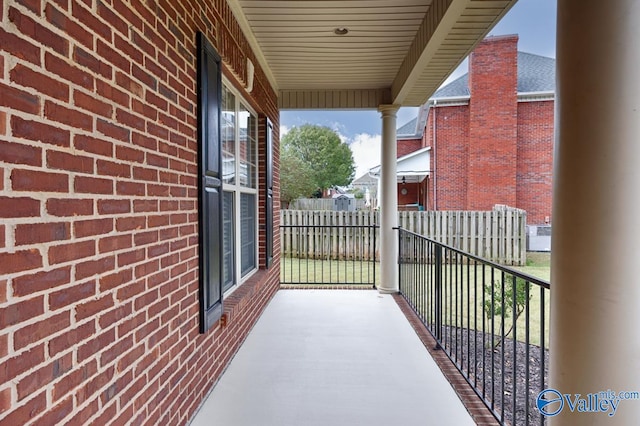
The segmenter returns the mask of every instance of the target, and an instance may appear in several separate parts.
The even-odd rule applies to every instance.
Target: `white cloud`
[[[280,138],[281,138],[285,135],[290,131],[290,127],[285,125],[280,125]]]
[[[381,135],[370,135],[366,133],[358,134],[351,138],[342,133],[338,127],[346,127],[343,125],[339,126],[335,126],[333,130],[336,132],[342,143],[347,144],[350,148],[352,152],[355,166],[356,168],[355,179],[367,173],[370,168],[377,166],[380,162],[380,147]]]
[[[349,144],[353,154],[354,161],[356,168],[355,178],[358,178],[367,173],[369,169],[374,167],[380,164],[381,152],[381,135],[373,135],[362,133],[357,135],[349,141]]]
[[[329,127],[337,133],[342,137],[342,133],[347,131],[347,126],[341,122],[336,121],[332,121],[329,126]]]
[[[346,136],[338,131],[339,130],[334,130],[340,139],[342,143],[344,143],[348,145],[351,143],[350,139]]]

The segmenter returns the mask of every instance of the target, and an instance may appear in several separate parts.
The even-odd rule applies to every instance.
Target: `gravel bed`
[[[525,425],[526,405],[529,406],[528,416],[530,425],[540,425],[545,423],[536,406],[536,397],[543,388],[541,382],[541,347],[529,345],[528,362],[525,342],[516,341],[514,358],[514,339],[506,339],[496,347],[492,347],[490,334],[459,328],[443,326],[442,340],[447,348],[450,356],[464,372],[479,392],[489,402],[493,401],[493,408],[506,424]],[[544,377],[548,377],[549,355],[548,349],[544,350]],[[515,378],[515,424],[513,410],[514,376]],[[529,382],[529,391],[527,396],[527,375]],[[504,373],[501,367],[504,355]],[[504,408],[501,400],[504,393]],[[466,346],[469,340],[471,346]]]

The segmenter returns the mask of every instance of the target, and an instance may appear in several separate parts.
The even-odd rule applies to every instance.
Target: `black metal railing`
[[[463,252],[406,230],[399,229],[399,276],[400,292],[434,337],[438,347],[442,349],[500,423],[514,425],[543,424],[545,420],[535,406],[538,393],[546,388],[548,365],[548,347],[549,283],[526,274]]]
[[[377,262],[377,234],[379,226],[374,224],[366,225],[324,225],[307,224],[303,225],[281,225],[281,270],[280,283],[286,285],[306,285],[310,284],[319,285],[368,286],[375,287],[379,276],[379,262]]]

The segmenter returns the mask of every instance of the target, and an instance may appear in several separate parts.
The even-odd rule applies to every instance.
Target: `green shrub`
[[[511,334],[516,324],[519,317],[524,311],[527,300],[527,293],[531,299],[531,284],[522,278],[511,276],[507,276],[504,282],[504,304],[503,301],[503,293],[502,284],[497,280],[490,284],[485,285],[485,300],[484,304],[485,310],[485,314],[489,320],[495,316],[501,317],[503,321],[511,315],[513,319],[509,328],[504,337],[506,337]],[[503,339],[499,338],[493,342],[493,347],[497,348]],[[514,278],[516,280],[515,289],[515,296],[513,282]],[[514,296],[515,298],[515,312],[513,312],[514,308]]]

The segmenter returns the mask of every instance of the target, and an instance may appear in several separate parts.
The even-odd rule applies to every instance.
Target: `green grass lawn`
[[[461,328],[468,328],[482,331],[484,326],[484,332],[499,335],[502,330],[501,316],[496,314],[493,318],[490,314],[492,301],[491,290],[485,290],[485,286],[490,286],[494,281],[493,302],[494,310],[502,304],[502,273],[496,270],[492,276],[490,269],[486,268],[483,273],[482,267],[475,268],[464,264],[454,264],[443,267],[443,324]],[[538,346],[541,340],[541,301],[543,297],[545,303],[544,332],[545,346],[549,344],[549,291],[532,283],[529,293],[529,303],[516,322],[516,339],[522,341],[526,341],[526,318],[529,314],[529,342]],[[426,293],[420,290],[413,292],[409,291],[404,292],[420,315],[430,323],[434,322],[434,305],[431,293]],[[529,265],[516,269],[541,279],[549,274],[548,261],[546,268],[543,262],[533,262]],[[505,332],[512,326],[513,318],[510,303],[506,309]],[[512,285],[506,273],[506,294]],[[431,279],[428,274],[420,276],[426,283]],[[513,333],[506,337],[513,337]]]
[[[550,281],[550,253],[527,252],[527,266],[517,267],[513,267],[516,269],[538,278],[542,279],[548,282]]]
[[[483,292],[486,300],[491,300],[491,293],[483,290],[482,269],[467,268],[467,265],[448,265],[443,270],[444,287],[443,300],[444,324],[481,330],[484,318],[485,331],[490,333],[492,329],[491,317],[483,314]],[[281,283],[332,285],[337,284],[372,285],[375,271],[375,282],[379,284],[380,274],[380,263],[352,261],[334,261],[288,258],[281,258]],[[536,285],[531,285],[528,311],[529,319],[529,339],[532,344],[540,345],[541,308],[542,293],[544,293],[545,327],[545,347],[549,345],[549,290],[542,290]],[[550,253],[528,253],[526,266],[513,268],[532,276],[548,281],[550,276]],[[429,314],[431,299],[422,292],[418,292],[413,296],[415,308],[431,321]],[[521,341],[525,341],[527,310],[520,315],[516,324],[516,338]],[[501,304],[501,287],[498,283],[495,287],[494,306]],[[500,334],[501,326],[500,317],[493,317],[493,331]],[[513,319],[509,308],[505,321],[505,331],[511,326]],[[493,281],[488,269],[484,272],[484,286]],[[497,270],[492,278],[500,282],[501,275]],[[477,300],[474,305],[474,296],[477,292]]]
[[[298,284],[331,285],[341,284],[354,285],[362,285],[373,286],[374,283],[379,283],[380,275],[380,262],[356,261],[319,260],[309,259],[285,258],[284,256],[281,260],[281,266],[280,279],[282,284]]]
[[[515,268],[530,275],[541,279],[550,282],[550,266],[551,254],[547,253],[527,252],[527,265],[522,267],[517,267]],[[549,346],[550,291],[545,289],[545,342],[547,349]],[[529,303],[535,306],[535,310],[532,310],[532,314],[539,315],[540,309],[540,296],[538,291]],[[535,331],[538,336],[540,331],[540,325],[539,322],[531,325],[537,327],[531,331]],[[518,321],[519,331],[522,328],[521,323],[522,321]]]

